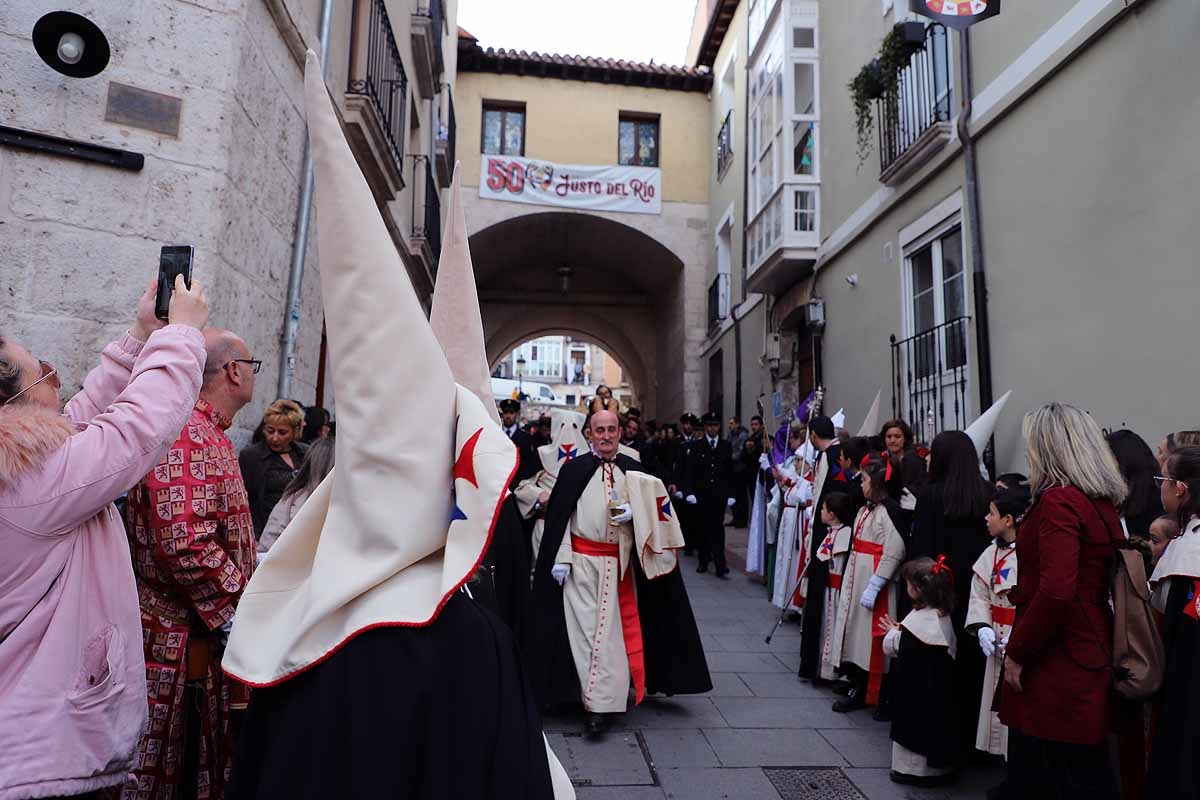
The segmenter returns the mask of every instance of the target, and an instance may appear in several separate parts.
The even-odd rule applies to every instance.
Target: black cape
[[[839,467],[840,444],[834,444],[821,453],[819,458],[828,462],[827,475],[819,496],[814,498],[812,531],[807,559],[807,590],[803,612],[803,622],[798,675],[809,680],[819,677],[822,659],[823,631],[825,620],[825,597],[828,584],[828,562],[817,560],[817,553],[829,529],[821,520],[820,510],[827,496],[835,492],[850,493],[850,488]]]
[[[1195,800],[1200,797],[1200,727],[1200,680],[1200,623],[1183,612],[1192,600],[1193,579],[1186,576],[1173,576],[1171,581],[1163,624],[1167,658],[1157,724],[1153,734],[1149,769],[1145,794],[1146,798],[1169,798],[1183,800]]]
[[[530,545],[525,526],[515,505],[515,498],[510,496],[502,503],[489,546],[483,561],[484,575],[478,588],[473,583],[470,588],[476,598],[493,610],[510,628],[520,642],[528,606]]]
[[[534,573],[530,610],[525,628],[524,653],[534,695],[540,704],[578,703],[582,695],[567,636],[561,588],[550,574],[556,555],[582,493],[602,462],[590,453],[562,465],[547,507],[543,536]],[[639,616],[642,627],[647,693],[694,694],[712,690],[712,683],[695,620],[679,568],[653,581],[646,578],[636,557],[630,562],[635,576]],[[644,468],[628,456],[618,455],[614,462],[624,473],[645,472]]]
[[[326,660],[280,685],[254,691],[241,734],[226,797],[230,800],[319,800],[330,798],[404,798],[408,800],[441,800],[530,798],[552,800],[553,794],[540,717],[532,700],[513,637],[497,616],[457,591],[429,627],[380,627],[355,637]]]
[[[940,555],[945,555],[953,573],[955,588],[955,605],[951,617],[958,642],[969,642],[971,638],[964,628],[969,604],[974,564],[991,543],[984,518],[951,519],[946,516],[944,506],[944,485],[930,482],[919,492],[906,560],[924,557],[936,559]],[[959,735],[962,755],[973,753],[986,667],[986,658],[978,647],[961,647],[954,665],[953,680],[953,694],[958,713],[956,724]]]
[[[892,660],[889,675],[891,685],[898,688],[891,697],[893,719],[890,734],[891,739],[911,751],[925,756],[931,768],[947,768],[955,765],[960,747],[960,735],[956,728],[955,700],[947,689],[953,675],[955,659],[951,657],[947,648],[925,644],[906,629],[902,630],[898,657]],[[980,703],[976,696],[975,705]]]

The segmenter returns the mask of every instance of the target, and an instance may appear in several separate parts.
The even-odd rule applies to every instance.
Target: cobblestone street
[[[763,639],[779,613],[767,600],[765,589],[740,572],[746,531],[729,528],[729,551],[732,572],[728,581],[695,573],[695,558],[683,558],[682,565],[715,686],[709,695],[671,698],[653,697],[631,712],[599,743],[581,737],[582,717],[547,717],[546,729],[552,745],[577,785],[579,800],[719,800],[895,799],[982,798],[986,789],[1000,780],[1000,770],[975,768],[965,771],[951,787],[928,791],[900,786],[889,781],[890,743],[887,724],[873,721],[870,710],[844,715],[831,711],[834,695],[797,678],[799,628],[787,621],[767,646]]]

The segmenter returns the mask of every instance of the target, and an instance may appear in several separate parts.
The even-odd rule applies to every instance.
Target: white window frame
[[[971,316],[973,294],[968,263],[966,257],[967,237],[961,192],[955,192],[900,231],[898,243],[900,255],[899,283],[903,340],[924,332],[915,330],[913,256],[928,246],[934,247],[932,282],[936,290],[934,309],[934,327],[946,323],[945,314],[944,277],[942,269],[941,239],[957,228],[960,232],[963,252],[961,254],[964,316]],[[963,369],[966,385],[962,402],[964,419],[972,418],[976,362],[973,350],[973,328],[968,324],[965,342],[965,362]],[[953,372],[952,368],[943,371],[937,379],[941,380],[944,389]],[[924,420],[910,420],[915,430],[924,425]],[[952,406],[945,405],[945,414],[953,414]],[[946,429],[947,419],[942,419],[941,429]],[[914,376],[914,381],[929,380],[933,377],[921,379]]]

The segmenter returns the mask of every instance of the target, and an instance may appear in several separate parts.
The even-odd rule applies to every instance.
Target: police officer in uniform
[[[502,426],[505,432],[517,448],[519,456],[519,466],[510,485],[510,489],[514,488],[521,481],[533,476],[539,468],[532,438],[529,433],[521,429],[519,422],[519,418],[521,407],[520,402],[514,399],[505,399],[499,402]]]
[[[725,529],[724,522],[726,510],[734,504],[732,485],[732,448],[729,440],[721,438],[721,416],[710,410],[702,419],[704,434],[692,442],[685,464],[685,503],[695,509],[699,566],[697,572],[705,573],[710,562],[714,562],[717,578],[725,578],[729,571],[725,556]]]

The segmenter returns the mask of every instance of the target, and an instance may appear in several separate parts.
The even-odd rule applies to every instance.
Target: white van
[[[543,405],[566,406],[565,400],[554,392],[549,385],[526,380],[519,383],[516,380],[492,377],[491,384],[494,398],[498,401],[509,398],[520,399],[524,402],[528,402]],[[524,397],[517,398],[518,388],[523,392]]]

